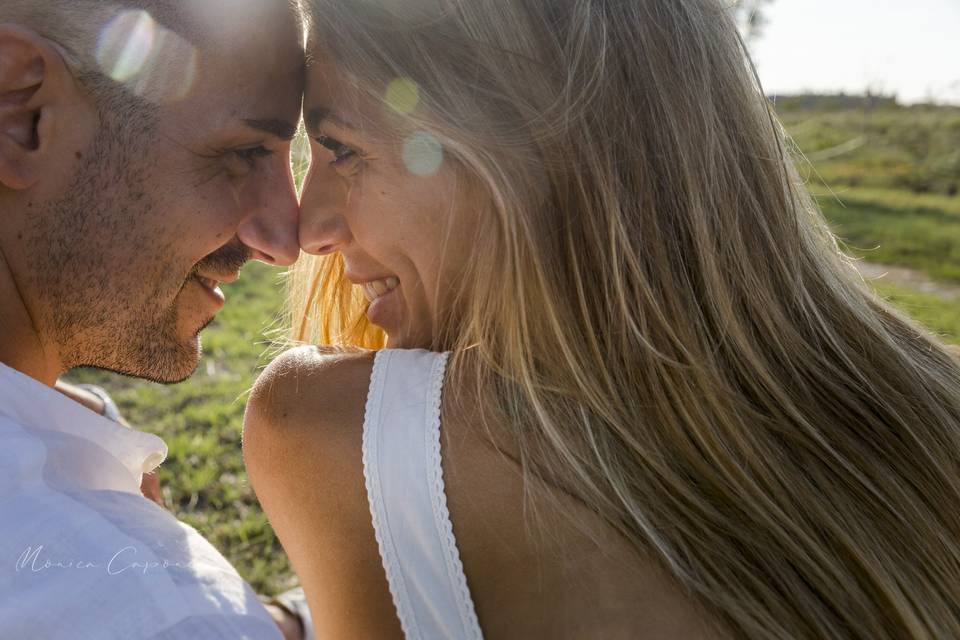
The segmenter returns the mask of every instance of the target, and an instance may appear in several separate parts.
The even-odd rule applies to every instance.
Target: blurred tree
[[[761,33],[763,28],[766,24],[766,20],[764,14],[764,8],[774,0],[732,0],[730,8],[745,40],[749,43],[756,39]]]

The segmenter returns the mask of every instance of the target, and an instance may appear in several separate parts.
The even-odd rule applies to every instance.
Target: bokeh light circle
[[[428,132],[420,131],[411,135],[404,143],[402,155],[405,166],[412,173],[419,176],[429,176],[435,174],[443,164],[443,147],[437,138]]]
[[[127,82],[141,73],[144,69],[154,48],[157,26],[150,14],[143,10],[127,10],[120,13],[109,21],[101,32],[96,53],[97,60],[103,73],[117,82]]]
[[[157,23],[146,10],[126,10],[119,13],[106,23],[100,33],[96,51],[96,60],[104,75],[123,85],[138,96],[157,103],[170,103],[184,99],[193,87],[197,75],[198,55],[196,48],[181,36]]]
[[[399,78],[394,80],[388,85],[385,95],[385,100],[392,110],[402,115],[406,115],[412,113],[420,103],[420,95],[419,88],[416,82],[408,78]]]

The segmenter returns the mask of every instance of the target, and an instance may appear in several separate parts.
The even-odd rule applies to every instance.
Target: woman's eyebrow
[[[282,140],[289,141],[293,139],[297,130],[297,126],[281,119],[266,118],[268,119],[245,119],[244,122],[247,126],[273,135]]]
[[[326,120],[341,128],[356,131],[360,130],[357,126],[342,116],[328,108],[324,107],[317,107],[308,111],[305,118],[305,122],[308,129],[312,131],[316,131],[320,128],[320,124]]]

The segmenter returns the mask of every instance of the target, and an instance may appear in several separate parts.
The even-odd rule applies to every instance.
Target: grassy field
[[[874,262],[900,265],[923,271],[933,278],[960,282],[960,197],[949,197],[890,190],[834,187],[834,194],[826,194],[820,190],[814,190],[819,204],[835,232],[845,243],[850,253]]]
[[[891,103],[842,108],[822,99],[805,108],[803,97],[777,101],[778,114],[796,144],[800,171],[834,231],[849,254],[872,262],[909,268],[937,282],[960,284],[960,107],[921,105],[906,107]],[[945,342],[960,345],[960,300],[947,300],[884,281],[874,283],[880,293],[940,335]]]
[[[894,284],[877,282],[874,287],[880,294],[897,307],[905,311],[937,335],[945,343],[956,345],[960,345],[960,300],[944,301],[938,296],[920,292]]]
[[[893,104],[856,108],[833,108],[828,102],[811,108],[803,108],[801,99],[777,99],[777,110],[786,128],[816,170],[808,172],[811,183],[818,183],[818,176],[829,185],[904,190],[916,193],[937,193],[955,196],[960,190],[960,107],[941,107],[918,105],[907,107]]]
[[[260,592],[273,594],[295,583],[285,555],[257,505],[244,473],[240,446],[241,420],[246,394],[264,361],[267,339],[282,304],[280,271],[255,262],[244,268],[239,282],[223,287],[229,303],[203,335],[204,355],[195,376],[181,385],[161,386],[90,370],[72,371],[69,380],[98,382],[112,392],[130,423],[164,437],[169,446],[169,457],[160,469],[160,480],[175,515],[198,529],[234,563],[242,575]],[[955,196],[960,178],[960,109],[894,108],[872,110],[804,109],[782,103],[781,116],[802,150],[815,164],[802,168],[832,227],[853,254],[871,261],[914,268],[934,279],[960,282],[960,197]],[[878,291],[939,334],[945,341],[960,344],[960,300],[947,301],[881,281]]]

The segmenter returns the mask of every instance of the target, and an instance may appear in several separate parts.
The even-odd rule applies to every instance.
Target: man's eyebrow
[[[305,119],[305,123],[309,131],[317,131],[323,121],[329,121],[341,128],[351,130],[359,130],[359,127],[330,109],[323,107],[317,107],[307,112]]]
[[[244,122],[247,126],[273,135],[282,140],[289,141],[293,139],[297,130],[297,126],[281,119],[269,119],[245,119]]]

